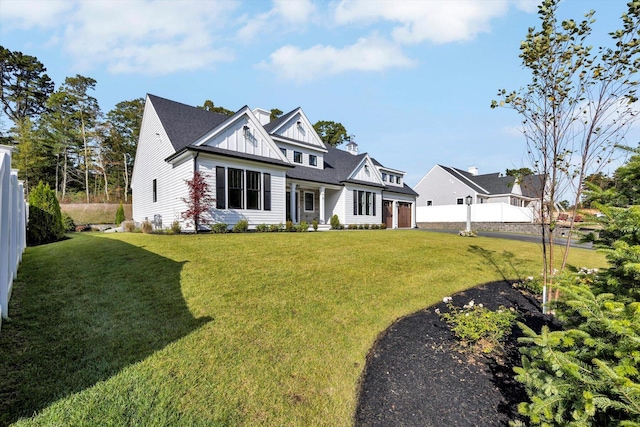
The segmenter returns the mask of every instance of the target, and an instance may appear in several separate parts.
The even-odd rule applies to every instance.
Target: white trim
[[[304,212],[315,212],[315,194],[314,192],[304,191],[304,196],[303,200],[304,206]],[[311,194],[312,198],[312,208],[311,210],[307,210],[306,205],[306,196],[307,194]]]

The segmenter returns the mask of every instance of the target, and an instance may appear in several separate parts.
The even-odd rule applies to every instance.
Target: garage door
[[[398,228],[410,228],[412,224],[411,217],[411,203],[406,203],[400,202],[398,205]]]

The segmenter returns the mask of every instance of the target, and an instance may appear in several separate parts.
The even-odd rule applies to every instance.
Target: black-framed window
[[[396,183],[399,184],[401,183],[401,178],[400,176],[396,176]]]
[[[304,208],[306,212],[311,212],[315,210],[314,201],[314,193],[310,192],[305,192],[304,195]]]
[[[157,179],[153,179],[152,186],[152,197],[153,202],[157,202]]]
[[[263,205],[263,209],[269,211],[271,210],[271,175],[268,173],[263,173],[263,198],[264,196]]]
[[[383,172],[382,175],[382,181],[385,182],[387,181],[387,174]]]
[[[260,172],[246,170],[246,174],[247,188],[246,194],[247,200],[247,209],[251,209],[256,210],[260,209],[260,197],[261,193],[260,188]]]
[[[226,178],[225,168],[221,166],[216,166],[216,209],[226,209],[226,187],[225,183],[226,181],[225,176]]]
[[[427,200],[426,205],[427,206],[431,206],[433,205],[433,201],[431,200]]]
[[[287,155],[287,149],[285,148],[280,148],[280,149],[282,153],[286,158]]]
[[[359,215],[376,216],[376,194],[373,192],[358,190],[353,190],[353,197],[354,215]]]
[[[317,166],[317,156],[315,155],[309,155],[309,165],[313,166]]]
[[[459,205],[465,204],[464,203],[464,202],[463,198],[457,198],[456,204],[457,203]]]
[[[233,209],[243,209],[244,205],[243,201],[244,187],[244,172],[243,170],[228,168],[228,208]]]
[[[301,164],[303,162],[302,157],[302,153],[297,151],[294,151],[293,156],[293,160],[295,163],[299,163]]]

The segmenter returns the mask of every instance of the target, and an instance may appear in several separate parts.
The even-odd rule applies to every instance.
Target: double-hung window
[[[309,155],[309,165],[312,166],[317,166],[317,156],[313,155]]]
[[[228,208],[233,209],[243,209],[244,207],[243,199],[244,187],[244,171],[238,169],[228,168]]]
[[[293,158],[294,162],[302,164],[302,153],[297,151],[294,151]]]
[[[353,190],[353,215],[363,215],[376,216],[376,196],[374,192]]]
[[[247,191],[246,190],[247,204],[247,209],[251,209],[256,210],[260,209],[260,201],[261,197],[260,184],[260,172],[252,171],[246,171]]]
[[[314,207],[314,193],[310,192],[305,192],[304,195],[304,208],[305,212],[311,212],[315,210]]]

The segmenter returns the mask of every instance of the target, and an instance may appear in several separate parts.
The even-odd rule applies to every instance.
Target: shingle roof
[[[256,155],[250,154],[210,146],[206,146],[187,146],[170,156],[164,160],[169,161],[177,157],[184,152],[188,151],[201,152],[223,155],[224,156],[256,161],[260,162],[288,167],[293,167],[290,163],[279,160]]]
[[[279,125],[285,121],[297,111],[298,111],[299,107],[273,120],[265,125],[264,126],[265,130],[269,133]]]
[[[227,115],[216,113],[159,97],[155,95],[147,94],[152,103],[176,152],[190,144],[207,132],[213,129],[229,118]]]
[[[487,195],[491,195],[508,194],[513,193],[513,188],[515,184],[515,177],[511,176],[502,176],[498,173],[494,173],[479,175],[475,175],[469,172],[455,168],[438,165],[443,169],[462,181],[467,185],[479,193]],[[520,186],[524,197],[539,198],[541,183],[540,175],[525,176]]]

